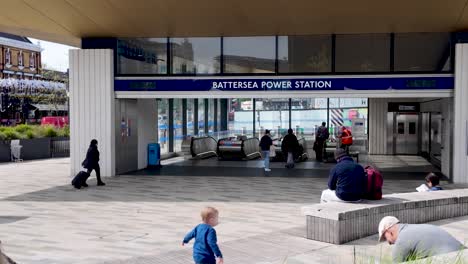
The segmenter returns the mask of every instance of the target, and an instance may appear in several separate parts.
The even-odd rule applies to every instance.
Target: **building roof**
[[[10,39],[27,43],[32,44],[32,42],[26,37],[24,37],[7,33],[1,32],[0,33],[0,37],[5,38],[6,38]]]
[[[34,44],[26,37],[24,37],[7,33],[1,32],[0,33],[0,45],[2,45],[19,48],[19,49],[30,50],[38,52],[42,51],[40,46]]]
[[[410,32],[449,32],[465,30],[468,26],[468,10],[465,0],[398,0],[386,1],[364,0],[335,0],[331,1],[319,0],[278,1],[264,0],[249,1],[245,0],[202,1],[182,0],[144,0],[130,1],[126,0],[96,1],[62,0],[46,1],[23,0],[25,1],[2,1],[2,10],[10,10],[8,14],[0,17],[0,31],[78,46],[82,37],[164,37],[237,36],[295,35],[324,34]]]

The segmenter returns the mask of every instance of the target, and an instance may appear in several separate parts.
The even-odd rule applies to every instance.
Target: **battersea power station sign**
[[[198,78],[182,78],[172,77],[150,78],[138,79],[121,77],[115,79],[114,91],[210,91],[214,90],[227,91],[302,91],[353,90],[405,90],[450,89],[454,89],[454,80],[453,76],[436,76],[434,77],[363,77],[365,78],[353,77],[317,78],[290,78],[292,79],[280,78],[275,79],[269,78]]]
[[[267,81],[213,81],[211,89],[218,89],[222,90],[231,89],[253,89],[270,90],[274,89],[287,90],[291,90],[293,87],[297,89],[322,88],[332,88],[332,80],[324,81],[320,80],[318,81],[292,80],[271,80]]]

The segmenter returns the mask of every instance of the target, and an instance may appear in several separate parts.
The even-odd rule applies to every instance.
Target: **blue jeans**
[[[264,158],[264,168],[269,168],[270,158],[270,152],[269,150],[267,151],[262,151],[262,154]]]

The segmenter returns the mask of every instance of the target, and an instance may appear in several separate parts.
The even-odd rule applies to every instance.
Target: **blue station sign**
[[[441,76],[429,77],[365,77],[361,78],[357,77],[329,78],[280,78],[276,79],[268,78],[192,78],[166,78],[144,79],[115,79],[114,91],[210,91],[214,90],[227,91],[301,91],[354,90],[360,91],[365,90],[433,90],[431,89],[441,90],[454,89],[454,76]]]

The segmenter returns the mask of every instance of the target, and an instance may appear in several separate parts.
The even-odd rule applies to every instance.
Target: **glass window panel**
[[[172,74],[215,74],[220,73],[220,65],[221,43],[220,38],[211,38],[171,38],[171,47],[172,51],[171,55],[172,69]]]
[[[395,34],[395,71],[435,71],[450,70],[450,33],[404,33],[402,34]]]
[[[205,133],[205,103],[203,98],[199,98],[201,99],[198,99],[198,134],[199,136],[203,136]]]
[[[180,152],[183,139],[184,139],[185,135],[183,135],[183,112],[182,99],[172,99],[174,100],[173,105],[173,113],[174,121],[173,119],[174,133],[174,152]]]
[[[275,37],[224,37],[224,71],[227,73],[275,73],[275,60],[276,56],[275,45]]]
[[[295,131],[297,138],[303,137],[309,140],[315,139],[315,132],[322,122],[327,122],[327,115],[326,102],[327,98],[292,98],[291,113],[292,122],[291,120],[292,127]],[[325,103],[322,103],[323,99],[325,99]]]
[[[218,129],[216,130],[220,131],[222,130],[221,127],[222,118],[221,115],[222,111],[221,110],[221,100],[223,99],[216,99],[218,100],[217,115],[217,123]]]
[[[157,100],[158,112],[158,131],[159,141],[161,149],[161,153],[168,153],[168,138],[169,140],[168,131],[168,99],[159,99]]]
[[[214,131],[214,99],[209,99],[208,101],[209,105],[208,120],[208,127],[209,135],[213,135]]]
[[[330,35],[315,35],[313,36],[282,36],[278,37],[278,56],[279,72],[284,73],[310,73],[331,72],[331,61],[332,39]]]
[[[404,124],[403,122],[398,122],[397,128],[398,130],[398,134],[402,134],[406,133],[403,131],[405,131]]]
[[[253,107],[252,102],[254,101],[250,98],[237,98],[235,99],[229,99],[228,104],[229,104],[228,125],[228,129],[232,135],[242,135],[253,136]]]
[[[194,134],[194,99],[187,99],[187,136],[193,136]]]
[[[366,98],[329,98],[330,104],[330,108],[355,108],[368,107],[368,99]]]
[[[352,35],[336,35],[336,72],[386,72],[390,71],[390,34],[356,34]]]
[[[416,134],[416,123],[414,122],[410,122],[409,125],[409,134],[413,135]]]
[[[117,55],[117,68],[119,74],[167,74],[167,38],[125,38],[118,40]]]
[[[353,144],[352,149],[365,153],[367,150],[368,112],[368,98],[330,98],[329,122],[330,136],[333,140],[339,141],[338,135],[341,133],[341,127],[344,126],[351,130],[353,137]]]
[[[271,134],[273,138],[278,138],[282,137],[286,135],[289,128],[289,98],[276,98],[264,99],[258,98],[260,99],[256,99],[256,108],[255,119],[257,132],[257,136],[263,136],[265,129],[271,130]]]

